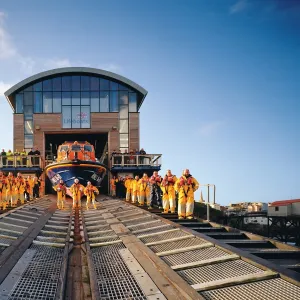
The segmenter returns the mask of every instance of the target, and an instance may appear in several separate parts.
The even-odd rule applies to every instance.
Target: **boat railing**
[[[161,166],[161,158],[162,154],[153,154],[137,155],[133,155],[125,153],[121,154],[115,154],[111,156],[112,163],[112,167],[131,167],[135,166],[140,167],[142,166],[159,167]]]
[[[11,155],[9,156],[0,156],[0,168],[7,168],[5,169],[14,168],[33,168],[31,167],[38,168],[43,168],[43,163],[42,156],[38,155]]]

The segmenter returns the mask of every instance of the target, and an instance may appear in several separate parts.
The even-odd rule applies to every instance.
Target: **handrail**
[[[156,154],[134,155],[127,153],[122,153],[120,154],[115,154],[111,156],[112,163],[112,167],[118,167],[122,166],[122,167],[143,166],[151,166],[160,167],[161,165],[161,158],[162,154]]]
[[[106,142],[102,155],[99,161],[101,162],[99,163],[103,163],[107,154],[108,146],[108,142]]]
[[[0,155],[0,168],[10,168],[27,167],[31,168],[32,167],[39,168],[43,168],[43,160],[41,155],[16,155],[4,156]]]

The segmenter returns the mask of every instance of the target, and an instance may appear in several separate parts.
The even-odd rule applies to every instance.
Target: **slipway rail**
[[[73,209],[69,206],[64,210],[57,210],[54,197],[45,197],[38,202],[25,205],[0,216],[0,285],[0,299],[16,300],[21,299],[147,299],[299,299],[300,291],[300,274],[235,247],[206,233],[223,233],[222,229],[212,230],[213,226],[209,223],[180,222],[170,215],[171,220],[166,219],[164,215],[157,215],[119,200],[102,198],[93,209]],[[204,228],[204,232],[194,231],[193,227]]]

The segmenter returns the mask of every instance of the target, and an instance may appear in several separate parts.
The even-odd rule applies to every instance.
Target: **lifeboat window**
[[[84,151],[93,152],[92,146],[88,145],[84,145]]]
[[[61,146],[60,151],[62,152],[63,151],[67,152],[69,147],[67,146]]]
[[[79,145],[72,145],[72,151],[81,151],[81,146]]]

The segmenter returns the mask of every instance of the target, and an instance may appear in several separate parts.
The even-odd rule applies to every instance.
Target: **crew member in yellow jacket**
[[[15,181],[15,189],[14,206],[18,205],[17,204],[17,201],[20,200],[21,204],[24,204],[24,195],[26,186],[25,185],[25,181],[21,174],[22,173],[18,173],[16,178]]]
[[[6,201],[7,203],[11,202],[11,206],[14,206],[15,200],[14,200],[16,195],[15,186],[15,179],[12,173],[13,172],[9,172],[8,176],[6,178],[6,182],[5,180],[6,186]]]
[[[129,202],[130,202],[132,192],[131,187],[131,182],[134,180],[129,176],[127,176],[125,182],[124,181],[124,185],[126,188],[126,201]]]
[[[131,184],[132,196],[132,203],[136,203],[138,201],[139,191],[139,176],[135,176],[135,178],[136,179],[132,180]]]
[[[139,184],[139,205],[142,206],[145,204],[145,199],[146,201],[147,206],[150,206],[150,193],[149,178],[147,174],[145,173],[144,173],[142,178],[140,179]]]
[[[86,205],[88,210],[90,202],[92,201],[92,203],[95,209],[96,209],[95,199],[95,195],[97,195],[99,194],[99,190],[94,186],[92,185],[90,181],[89,182],[88,180],[87,185],[84,190],[84,193],[87,197]]]
[[[67,190],[63,180],[61,180],[58,182],[60,183],[53,187],[53,188],[57,193],[57,208],[60,209],[64,209],[64,205],[66,198],[66,192]]]
[[[164,212],[162,213],[168,213],[170,208],[171,212],[171,213],[175,213],[176,204],[175,191],[175,184],[177,180],[178,180],[176,176],[172,174],[171,170],[167,170],[167,172],[160,186],[163,193],[162,199]]]
[[[179,219],[184,219],[185,217],[188,219],[193,219],[194,205],[194,192],[199,188],[199,184],[197,180],[191,175],[188,169],[185,169],[181,177],[176,181],[175,186],[175,190],[179,193],[178,198],[178,213]]]
[[[1,209],[5,210],[6,208],[6,178],[3,173],[3,172],[0,171],[0,209]]]
[[[77,178],[74,180],[74,184],[70,187],[70,192],[72,193],[73,203],[73,208],[75,208],[77,204],[80,209],[81,205],[81,197],[84,190],[84,189],[83,185],[80,184],[78,179]]]
[[[31,175],[28,175],[27,180],[29,187],[29,200],[33,199],[33,192],[34,182],[34,178],[31,177]]]

